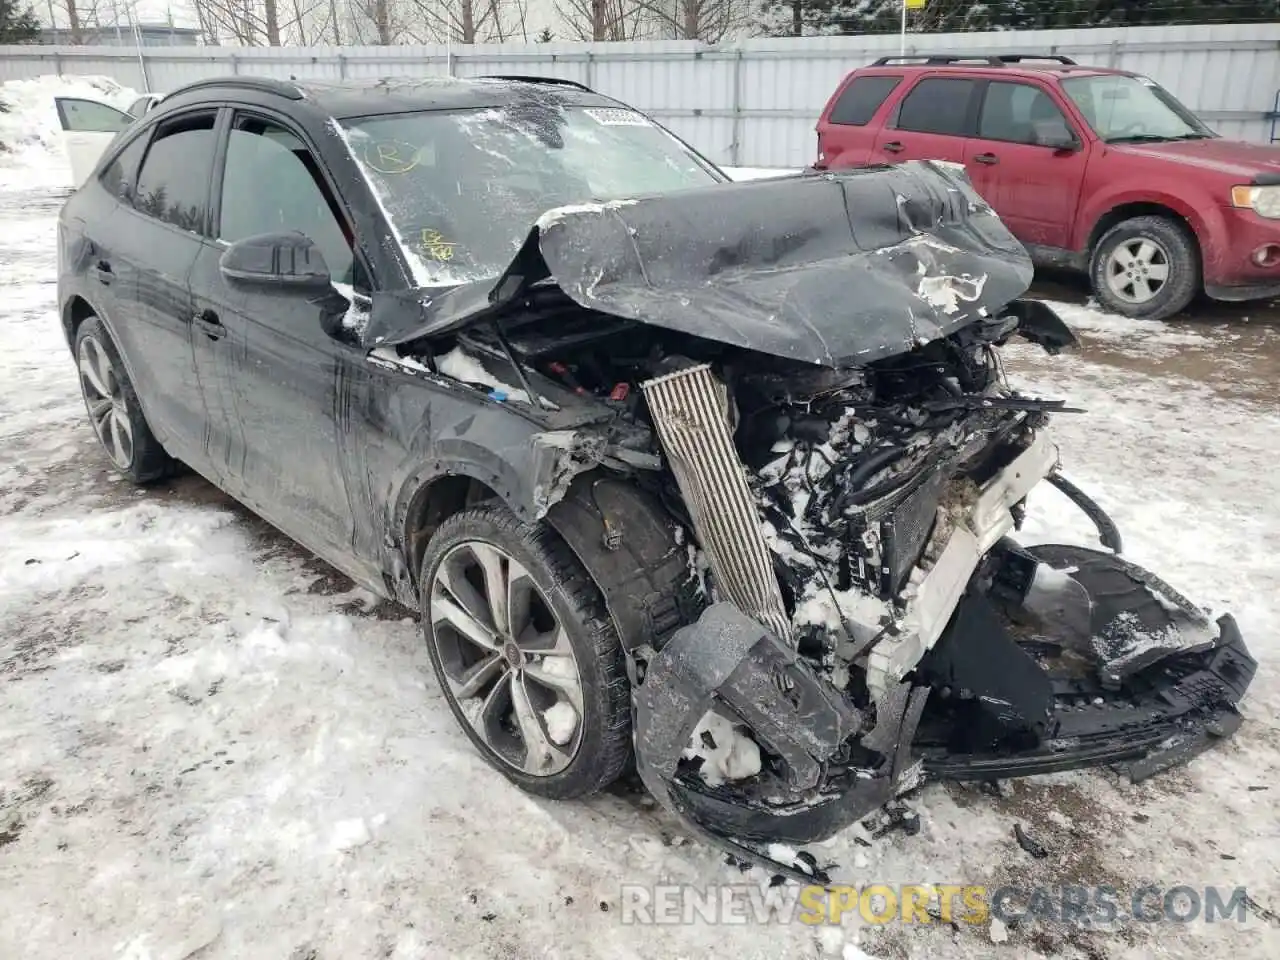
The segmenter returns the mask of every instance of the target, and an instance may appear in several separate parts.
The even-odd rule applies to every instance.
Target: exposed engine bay
[[[928,777],[988,779],[1102,764],[1122,765],[1135,780],[1187,759],[1240,725],[1236,706],[1257,669],[1229,614],[1216,620],[1155,576],[1122,560],[1119,533],[1097,505],[1059,473],[1059,455],[1046,429],[1052,416],[1078,414],[1064,400],[1022,396],[1003,377],[999,348],[1017,336],[1055,353],[1074,344],[1074,336],[1047,306],[997,291],[997,276],[953,269],[962,249],[946,218],[983,223],[971,245],[998,271],[1003,243],[973,193],[960,192],[970,208],[955,213],[948,193],[927,243],[901,243],[874,253],[907,289],[905,341],[886,323],[860,352],[848,325],[819,327],[812,290],[788,273],[760,328],[768,334],[756,350],[736,334],[698,335],[677,307],[653,320],[629,315],[656,271],[642,256],[633,288],[608,292],[610,274],[626,288],[629,268],[603,254],[589,284],[574,284],[567,269],[522,286],[519,312],[453,332],[447,347],[453,370],[460,350],[480,369],[476,385],[515,384],[532,417],[577,410],[579,422],[534,437],[556,454],[538,500],[550,510],[578,477],[618,477],[649,496],[686,556],[691,603],[668,635],[624,637],[632,679],[637,767],[647,787],[705,838],[776,870],[812,878],[805,868],[769,858],[768,843],[823,840]],[[1018,536],[1029,492],[1045,481],[1059,488],[1097,524],[1099,547],[1021,543]],[[440,367],[410,342],[399,351],[426,371]],[[800,265],[820,288],[829,272],[825,263]],[[904,233],[920,236],[919,213],[907,217]],[[1021,292],[1030,273],[998,281]],[[723,308],[730,281],[705,309]]]

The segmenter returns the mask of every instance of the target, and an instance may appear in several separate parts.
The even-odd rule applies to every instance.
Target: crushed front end
[[[1044,427],[1060,404],[1021,397],[1003,385],[995,343],[1017,329],[1009,317],[978,322],[951,337],[857,371],[816,370],[806,376],[752,372],[719,381],[709,366],[693,367],[643,384],[655,426],[699,544],[713,601],[699,621],[678,631],[650,660],[635,694],[637,754],[646,785],[718,842],[749,858],[772,842],[802,843],[825,839],[927,777],[988,780],[1109,763],[1121,766],[1136,780],[1187,758],[1238,728],[1237,705],[1256,668],[1230,616],[1215,621],[1167,584],[1107,549],[1016,542],[1027,494],[1041,482],[1060,484],[1100,523],[1099,539],[1120,546],[1114,530],[1095,505],[1058,476],[1058,453]]]
[[[1022,298],[1033,275],[1027,254],[963,177],[935,164],[912,163],[884,169],[731,185],[669,197],[553,210],[542,218],[503,278],[485,295],[492,331],[441,308],[430,333],[457,329],[537,382],[552,382],[597,406],[614,486],[588,479],[572,510],[601,517],[604,531],[572,540],[602,586],[630,661],[637,769],[650,791],[707,839],[787,873],[794,865],[769,855],[769,845],[824,840],[928,777],[997,778],[1107,763],[1141,778],[1233,732],[1255,665],[1229,615],[1215,621],[1161,580],[1121,559],[1119,533],[1103,512],[1059,472],[1059,454],[1046,429],[1051,417],[1079,414],[1063,402],[1019,395],[1003,377],[999,349],[1016,337],[1055,353],[1076,343],[1064,323],[1043,304]],[[1059,488],[1097,524],[1101,548],[1021,543],[1018,536],[1029,492],[1044,482]],[[698,602],[688,606],[674,581],[665,595],[653,573],[685,550]],[[633,507],[610,506],[619,482],[636,492]]]

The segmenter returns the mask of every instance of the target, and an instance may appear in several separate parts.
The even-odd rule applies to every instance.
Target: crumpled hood
[[[520,295],[529,285],[550,277],[579,305],[671,330],[802,362],[833,366],[855,365],[902,352],[950,333],[987,313],[994,313],[1027,290],[1034,270],[1025,250],[962,176],[930,162],[912,162],[892,167],[727,184],[639,200],[561,207],[541,216],[507,272],[488,288],[486,313]],[[425,307],[428,323],[402,335],[372,326],[368,333],[384,344],[447,332],[471,320],[458,304],[479,299],[458,290]]]

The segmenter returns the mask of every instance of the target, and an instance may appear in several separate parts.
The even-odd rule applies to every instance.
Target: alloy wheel
[[[91,422],[99,440],[114,465],[121,470],[128,470],[132,464],[134,456],[133,428],[127,401],[122,390],[122,383],[109,356],[101,343],[94,336],[83,336],[77,351],[77,362],[81,387]]]
[[[1136,237],[1119,243],[1109,256],[1106,267],[1106,281],[1111,291],[1120,299],[1130,304],[1141,304],[1149,302],[1157,296],[1167,283],[1170,273],[1170,259],[1168,253],[1160,243],[1148,237]]]
[[[440,560],[430,585],[429,632],[450,695],[476,736],[503,762],[529,775],[548,778],[564,771],[573,760],[583,737],[583,697],[581,675],[566,631],[526,568],[505,551],[491,543],[475,540],[457,544]]]

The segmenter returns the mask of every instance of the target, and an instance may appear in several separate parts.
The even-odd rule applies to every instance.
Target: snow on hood
[[[1033,271],[1028,254],[963,176],[925,161],[894,167],[716,185],[630,201],[561,207],[543,214],[504,275],[474,291],[463,288],[426,306],[424,315],[384,312],[366,332],[370,343],[396,343],[457,329],[519,295],[532,284],[551,278],[579,305],[647,324],[801,362],[837,367],[860,364],[913,349],[1000,309],[1029,289]]]
[[[55,97],[75,97],[106,103],[124,111],[139,96],[137,92],[105,76],[65,76],[46,75],[0,83],[0,183],[19,183],[24,186],[72,186],[72,178],[54,102]]]

